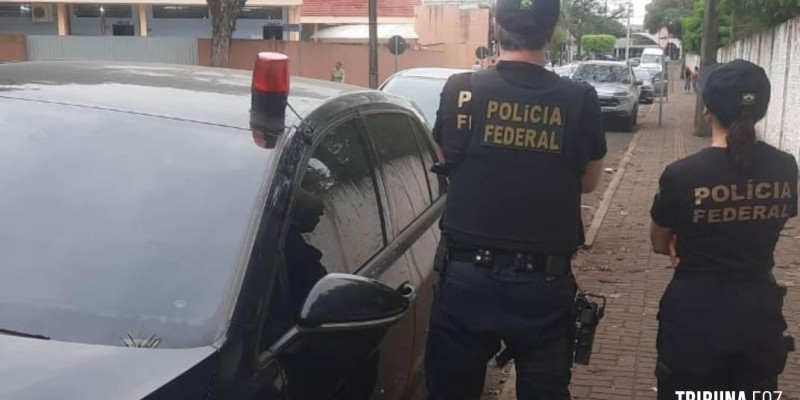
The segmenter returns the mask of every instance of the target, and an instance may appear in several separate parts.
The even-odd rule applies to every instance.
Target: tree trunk
[[[243,0],[207,0],[212,23],[212,37],[210,63],[211,67],[229,67],[229,54],[232,36],[236,25],[236,20],[245,3]]]

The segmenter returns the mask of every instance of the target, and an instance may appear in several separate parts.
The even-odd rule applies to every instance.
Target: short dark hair
[[[544,49],[550,40],[553,32],[551,31],[545,33],[541,32],[533,32],[529,34],[522,35],[505,30],[502,26],[498,26],[499,30],[499,38],[498,38],[501,48],[510,51],[522,51],[520,50],[536,51]]]

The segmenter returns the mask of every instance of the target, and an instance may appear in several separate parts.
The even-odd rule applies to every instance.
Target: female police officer
[[[677,399],[676,391],[768,391],[777,389],[777,376],[783,371],[792,338],[784,337],[786,323],[782,315],[784,289],[779,287],[772,276],[773,254],[780,232],[789,218],[797,215],[797,164],[793,157],[756,139],[755,124],[765,116],[770,98],[770,83],[763,69],[747,61],[737,60],[709,68],[703,72],[700,84],[705,107],[704,116],[712,125],[712,143],[710,147],[667,167],[660,180],[660,186],[651,211],[652,219],[651,238],[655,252],[672,256],[676,272],[661,301],[659,316],[657,375],[659,399]]]

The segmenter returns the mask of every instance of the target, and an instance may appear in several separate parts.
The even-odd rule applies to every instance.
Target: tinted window
[[[406,97],[412,100],[420,109],[423,113],[429,125],[432,127],[436,119],[436,114],[438,110],[441,92],[446,82],[446,79],[439,79],[398,76],[390,80],[382,89],[384,91]]]
[[[356,122],[350,121],[331,131],[313,153],[301,186],[301,192],[295,200],[296,210],[293,215],[293,226],[301,228],[304,241],[320,252],[321,262],[326,272],[355,272],[382,248],[385,242],[376,187],[363,138],[359,133]]]
[[[189,6],[167,5],[152,5],[153,18],[174,19],[202,19],[208,17],[208,11],[206,6]]]
[[[397,231],[401,231],[406,227],[430,205],[430,197],[426,175],[420,152],[411,123],[410,117],[397,113],[369,114],[365,119],[368,132],[377,150],[388,199],[389,208],[393,217],[394,226]]]
[[[101,17],[110,18],[132,18],[132,5],[90,4],[77,4],[72,6],[73,8],[73,13],[75,17],[86,17],[97,18]]]
[[[573,77],[573,79],[591,82],[608,83],[631,83],[630,70],[628,67],[616,65],[594,64],[582,64],[576,71]]]
[[[31,4],[26,4],[12,3],[10,4],[0,4],[0,17],[31,17]]]
[[[257,198],[273,153],[255,145],[249,131],[109,111],[0,99],[0,272],[0,327],[49,336],[56,340],[119,346],[127,334],[161,338],[161,347],[191,347],[211,344],[228,323],[231,295],[254,212],[261,207]]]
[[[425,172],[427,176],[430,189],[431,199],[433,200],[437,199],[441,196],[439,180],[441,178],[431,171],[435,159],[435,155],[432,142],[429,139],[428,133],[417,124],[412,122],[415,128],[414,132],[421,151]]]

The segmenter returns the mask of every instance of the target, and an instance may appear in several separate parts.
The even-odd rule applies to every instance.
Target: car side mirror
[[[270,348],[270,352],[282,355],[302,354],[325,355],[333,348],[339,349],[349,357],[371,352],[380,342],[388,329],[404,317],[415,294],[415,288],[410,283],[406,283],[396,290],[375,280],[349,274],[331,273],[319,280],[311,290],[300,310],[296,325]]]
[[[334,328],[359,329],[373,326],[390,324],[403,316],[409,305],[409,293],[403,292],[409,290],[407,286],[398,290],[393,289],[377,281],[359,276],[344,274],[328,274],[313,287],[300,311],[298,325],[307,328],[324,330]]]
[[[635,83],[636,86],[642,86],[644,84],[642,80],[636,80]]]

